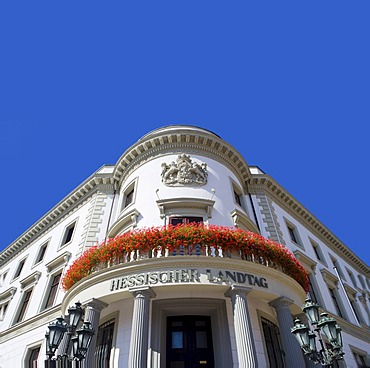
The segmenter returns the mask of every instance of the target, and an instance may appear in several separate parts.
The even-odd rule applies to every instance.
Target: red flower
[[[82,254],[70,267],[64,276],[62,282],[63,288],[67,290],[80,280],[99,269],[108,267],[112,265],[126,262],[130,260],[132,252],[140,251],[140,254],[162,251],[162,257],[167,249],[170,255],[187,254],[210,255],[212,250],[222,250],[224,255],[230,252],[237,252],[242,259],[278,269],[294,279],[308,292],[308,275],[302,266],[288,249],[281,245],[252,232],[220,226],[206,226],[198,224],[181,225],[162,227],[154,227],[147,229],[140,229],[109,239],[98,246],[91,247]]]

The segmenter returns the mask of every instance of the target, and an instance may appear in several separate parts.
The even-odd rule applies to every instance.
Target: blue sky
[[[368,264],[370,257],[368,234],[369,208],[368,179],[370,100],[369,2],[317,1],[171,1],[50,2],[0,2],[0,155],[1,171],[0,190],[2,198],[0,250],[8,245],[81,182],[102,165],[115,163],[124,150],[147,132],[164,125],[179,124],[197,125],[214,131],[240,151],[250,165],[258,165],[291,193],[339,238]]]

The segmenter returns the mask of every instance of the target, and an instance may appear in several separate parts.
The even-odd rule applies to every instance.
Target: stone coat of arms
[[[205,163],[198,164],[190,159],[189,155],[181,154],[176,160],[171,162],[170,164],[162,163],[162,170],[161,174],[163,183],[168,186],[198,185],[205,185],[207,182],[207,164]]]

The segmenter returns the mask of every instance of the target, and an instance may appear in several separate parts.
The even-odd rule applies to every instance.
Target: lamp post
[[[45,334],[46,342],[46,352],[47,358],[45,362],[45,368],[70,368],[72,365],[72,361],[75,361],[75,367],[79,368],[79,362],[84,359],[95,331],[91,327],[90,322],[84,320],[82,327],[78,329],[77,328],[83,316],[83,310],[81,307],[81,303],[77,302],[74,307],[70,307],[68,310],[69,323],[64,322],[64,317],[59,317],[48,325],[49,331]],[[61,354],[54,356],[57,349],[61,347],[61,343],[65,334],[67,333],[66,345]],[[68,355],[69,345],[72,340],[72,356]]]
[[[322,365],[323,367],[332,368],[334,361],[343,359],[344,354],[342,350],[343,344],[342,342],[341,329],[334,318],[329,317],[326,312],[319,314],[319,305],[311,301],[311,299],[307,298],[302,308],[303,312],[307,315],[309,324],[303,324],[297,317],[294,322],[294,326],[291,329],[304,353],[311,360]],[[323,335],[328,339],[329,346],[324,345]],[[316,347],[316,338],[319,342],[319,348]]]

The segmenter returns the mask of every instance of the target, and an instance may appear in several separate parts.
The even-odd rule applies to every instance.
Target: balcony
[[[252,232],[224,227],[189,224],[185,225],[171,226],[157,228],[141,229],[115,237],[98,246],[90,248],[73,263],[63,278],[63,286],[65,290],[71,289],[75,284],[92,275],[99,273],[103,270],[127,265],[131,268],[136,265],[142,269],[144,263],[153,262],[161,260],[180,259],[175,257],[181,257],[188,260],[194,259],[199,264],[202,259],[206,262],[211,259],[236,260],[248,262],[255,265],[271,268],[283,273],[292,278],[307,292],[308,288],[308,280],[307,273],[291,252],[283,246]]]

